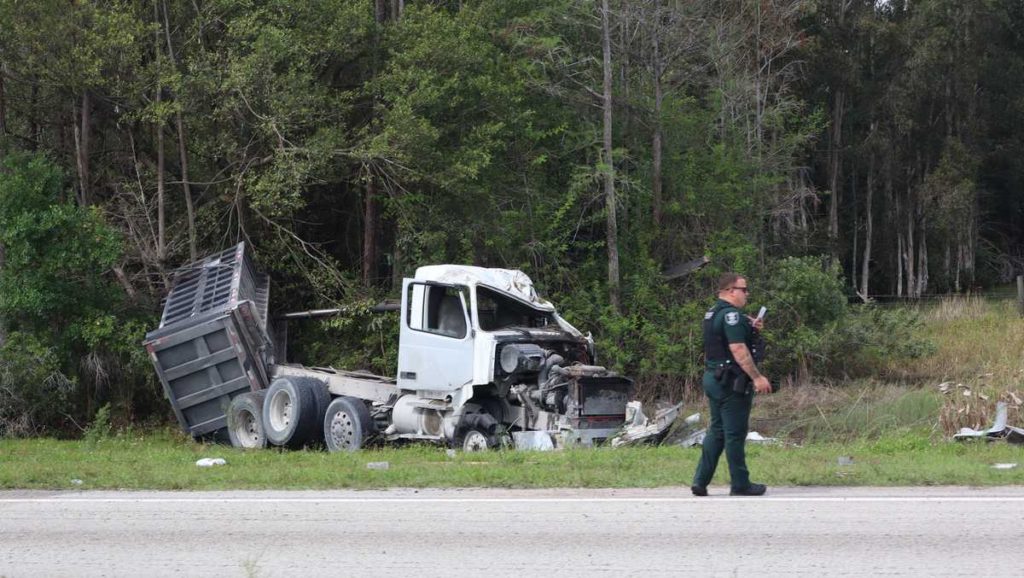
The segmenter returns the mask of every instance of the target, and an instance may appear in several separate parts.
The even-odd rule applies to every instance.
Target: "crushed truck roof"
[[[554,311],[554,305],[538,295],[529,276],[521,271],[517,270],[460,265],[431,265],[417,268],[415,276],[416,281],[429,281],[441,283],[471,286],[481,285],[507,293],[529,303],[535,308],[547,311]]]

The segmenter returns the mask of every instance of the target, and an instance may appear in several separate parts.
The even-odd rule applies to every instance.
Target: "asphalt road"
[[[692,498],[686,488],[639,490],[429,490],[286,492],[0,492],[0,576],[330,576],[620,576],[624,575],[755,576],[1020,576],[1024,567],[1024,488],[772,488],[768,497],[730,498],[725,488],[712,488],[711,498]]]

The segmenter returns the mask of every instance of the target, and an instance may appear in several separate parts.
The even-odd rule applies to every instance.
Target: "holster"
[[[752,382],[747,374],[741,368],[737,367],[731,376],[731,387],[733,392],[738,395],[746,395],[749,391]]]
[[[752,382],[744,370],[738,366],[731,363],[727,363],[720,366],[715,369],[714,376],[717,381],[722,382],[725,378],[727,386],[731,388],[733,392],[739,395],[747,395]]]

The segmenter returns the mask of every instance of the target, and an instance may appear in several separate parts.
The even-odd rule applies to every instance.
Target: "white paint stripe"
[[[713,498],[515,498],[424,498],[420,497],[398,498],[367,497],[363,498],[326,497],[322,498],[246,497],[187,497],[175,498],[141,497],[96,498],[65,496],[42,498],[0,498],[0,504],[41,503],[200,503],[220,502],[265,504],[274,503],[319,504],[324,503],[549,503],[555,504],[574,503],[714,503],[721,505],[724,501]],[[729,497],[723,494],[722,498],[729,498],[729,502],[750,505],[758,503],[799,503],[804,502],[827,503],[879,502],[928,503],[999,503],[1024,502],[1024,496],[992,496],[904,497],[888,496],[870,497],[862,496],[840,497],[767,497],[745,498]]]

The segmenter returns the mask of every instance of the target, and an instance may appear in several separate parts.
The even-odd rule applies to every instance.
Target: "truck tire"
[[[292,377],[290,378],[297,387],[311,389],[315,404],[314,406],[313,423],[311,430],[305,445],[321,446],[324,442],[324,430],[320,426],[323,422],[328,407],[331,402],[331,397],[326,382],[316,378],[310,377]]]
[[[480,412],[467,414],[463,417],[452,444],[455,449],[460,449],[465,452],[484,451],[498,447],[499,441],[496,434],[498,423],[496,419],[487,413]]]
[[[300,383],[302,378],[282,377],[275,380],[267,390],[262,410],[263,424],[268,441],[274,445],[288,447],[294,449],[304,447],[312,439],[316,425],[317,404],[314,389],[307,383]]]
[[[375,431],[374,423],[364,402],[356,398],[345,396],[334,399],[329,405],[323,420],[323,433],[327,449],[331,452],[342,451],[356,451],[363,447],[367,439]]]
[[[267,447],[267,440],[263,422],[262,411],[266,390],[260,390],[241,394],[233,398],[229,406],[227,414],[227,429],[230,442],[233,447],[245,449],[255,449]]]

